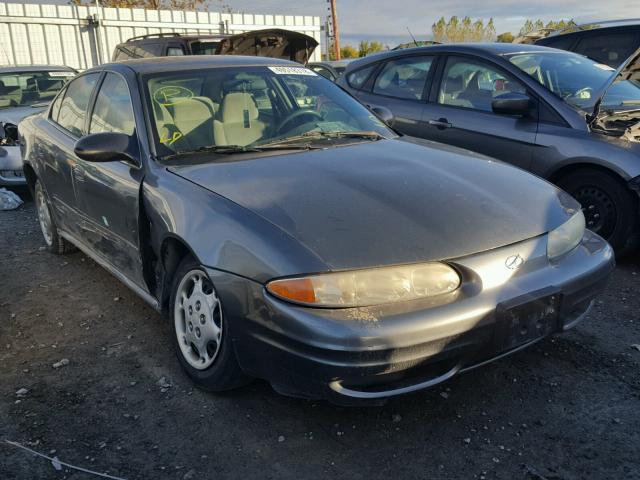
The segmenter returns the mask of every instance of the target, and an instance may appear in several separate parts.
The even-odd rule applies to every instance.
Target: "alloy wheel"
[[[50,248],[53,243],[53,233],[52,231],[53,227],[49,209],[41,187],[37,187],[35,198],[38,218],[42,233],[46,243]]]

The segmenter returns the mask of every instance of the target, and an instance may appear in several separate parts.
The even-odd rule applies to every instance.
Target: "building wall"
[[[321,43],[320,18],[315,16],[264,15],[256,14],[226,14],[213,12],[133,9],[121,8],[97,8],[93,6],[81,6],[11,3],[0,2],[0,64],[18,65],[47,64],[65,65],[80,69],[85,69],[109,60],[116,45],[134,36],[156,33],[186,33],[205,34],[236,33],[265,28],[283,28],[307,34]],[[320,45],[312,55],[312,60],[321,60]]]

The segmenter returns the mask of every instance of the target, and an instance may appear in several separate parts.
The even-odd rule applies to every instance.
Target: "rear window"
[[[347,79],[348,84],[352,87],[358,89],[362,89],[364,85],[370,76],[376,66],[375,64],[364,68],[360,69],[348,74]]]
[[[640,45],[640,34],[631,30],[630,32],[620,33],[595,35],[584,38],[580,40],[575,48],[576,52],[586,56],[600,63],[608,65],[613,67],[617,67],[631,55]]]

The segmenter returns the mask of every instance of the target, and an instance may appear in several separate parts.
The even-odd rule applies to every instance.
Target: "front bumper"
[[[280,393],[307,398],[323,398],[339,404],[356,404],[406,393],[433,386],[457,374],[519,350],[535,342],[538,338],[505,350],[499,333],[505,330],[495,309],[516,300],[538,297],[543,292],[552,291],[559,296],[559,322],[555,331],[570,329],[585,316],[594,298],[603,288],[615,265],[613,251],[603,239],[587,231],[580,246],[568,254],[557,264],[550,264],[546,256],[547,235],[502,248],[450,261],[461,273],[463,283],[456,293],[432,300],[363,308],[335,309],[315,309],[292,305],[270,296],[262,285],[214,270],[208,271],[222,299],[241,366],[247,374],[268,380]],[[518,270],[509,270],[505,265],[505,259],[517,253],[526,260]]]
[[[0,187],[5,186],[19,186],[26,185],[26,181],[23,170],[23,163],[19,146],[0,146]]]

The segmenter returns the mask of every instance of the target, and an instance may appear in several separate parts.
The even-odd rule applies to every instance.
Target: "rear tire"
[[[582,169],[562,178],[557,182],[558,186],[566,191],[581,203],[585,218],[587,227],[607,240],[614,249],[618,256],[623,255],[636,246],[638,235],[638,200],[619,178],[612,174],[597,169]]]
[[[34,187],[34,199],[36,206],[38,218],[45,243],[48,251],[52,253],[60,255],[70,253],[76,250],[74,246],[60,236],[46,195],[39,180],[36,180]]]
[[[172,339],[178,359],[183,368],[197,386],[207,391],[226,391],[242,386],[250,382],[250,378],[246,376],[239,366],[221,300],[218,296],[214,286],[203,269],[190,255],[183,259],[174,275],[169,312],[172,322]]]

